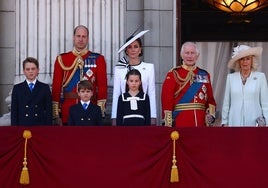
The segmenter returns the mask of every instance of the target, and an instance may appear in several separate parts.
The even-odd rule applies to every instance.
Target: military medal
[[[90,58],[86,58],[85,61],[85,67],[88,68],[96,68],[97,67],[95,59]]]
[[[89,78],[90,77],[93,75],[93,71],[90,69],[89,68],[86,72],[86,74]]]
[[[204,98],[205,97],[203,92],[201,92],[199,93],[199,97],[202,101]]]
[[[207,92],[207,88],[204,84],[202,87],[202,90],[205,94]]]

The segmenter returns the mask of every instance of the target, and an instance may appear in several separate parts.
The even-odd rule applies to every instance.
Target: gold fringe
[[[29,174],[27,166],[27,142],[29,138],[30,140],[31,136],[32,138],[31,131],[27,130],[24,130],[23,135],[24,139],[25,137],[24,151],[24,155],[23,166],[20,177],[20,184],[25,185],[29,184],[30,182]]]
[[[30,183],[29,176],[28,168],[27,167],[23,167],[22,172],[21,170],[20,183],[21,184],[25,185]],[[26,163],[27,165],[27,162]]]
[[[170,136],[171,136],[171,138],[173,141],[173,153],[172,162],[173,164],[171,170],[170,182],[172,183],[175,182],[179,182],[179,176],[178,169],[176,163],[177,163],[176,156],[176,140],[179,139],[179,135],[178,131],[173,131]]]

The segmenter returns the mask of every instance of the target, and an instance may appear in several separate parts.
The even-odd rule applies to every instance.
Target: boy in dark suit
[[[37,78],[39,71],[39,64],[38,60],[32,57],[27,57],[23,62],[23,70],[26,80],[23,82],[14,85],[12,92],[11,111],[11,125],[21,125],[25,126],[42,125],[52,125],[52,101],[51,92],[48,84],[43,83],[37,80]]]
[[[69,110],[68,126],[69,125],[77,125],[81,126],[92,125],[102,125],[102,117],[101,108],[97,105],[94,104],[90,102],[90,100],[93,95],[93,87],[90,81],[86,80],[83,80],[78,83],[78,92],[77,92],[80,99],[80,103],[71,106]]]

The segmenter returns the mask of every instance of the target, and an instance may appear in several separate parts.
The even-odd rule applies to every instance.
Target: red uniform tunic
[[[205,115],[206,117],[206,110],[209,108],[214,108],[214,113],[215,111],[216,103],[214,98],[211,84],[210,80],[210,76],[205,70],[195,67],[191,70],[187,70],[186,66],[180,66],[175,68],[168,72],[165,80],[162,87],[162,94],[161,98],[162,102],[162,115],[164,118],[164,111],[172,111],[175,127],[185,127],[206,126]],[[195,89],[193,89],[192,84]]]
[[[62,54],[55,59],[54,70],[52,88],[52,95],[53,105],[57,104],[60,109],[61,113],[62,122],[67,123],[68,119],[68,115],[70,106],[78,102],[77,89],[77,83],[81,80],[86,79],[92,82],[94,90],[94,94],[91,100],[95,105],[98,100],[107,100],[107,84],[106,63],[104,57],[100,54],[93,53],[87,50],[82,51],[79,55],[74,49],[73,51],[66,53]],[[55,109],[53,109],[54,116],[55,118]]]

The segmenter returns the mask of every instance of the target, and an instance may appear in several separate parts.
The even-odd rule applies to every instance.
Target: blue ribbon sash
[[[205,77],[207,77],[207,72],[201,69],[200,68],[195,78],[194,82],[192,84],[186,92],[182,97],[180,100],[178,100],[177,104],[185,103],[189,103],[194,97],[197,92],[199,91],[203,84],[208,82],[208,78]],[[182,110],[177,110],[172,112],[172,117],[174,120],[177,116],[181,111]],[[201,80],[200,78],[205,78]]]

